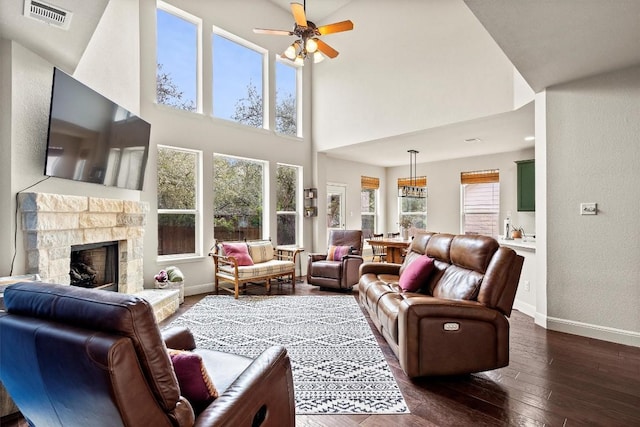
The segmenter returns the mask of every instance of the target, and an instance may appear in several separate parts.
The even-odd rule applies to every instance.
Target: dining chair
[[[370,243],[373,255],[371,260],[375,262],[377,256],[379,261],[380,262],[386,262],[387,255],[385,251],[385,245],[371,242]],[[378,234],[372,234],[371,237],[372,240],[382,240],[385,234],[382,233]]]
[[[391,233],[387,233],[387,237],[390,238],[396,238],[400,237],[400,232],[394,232],[396,233],[389,232]]]

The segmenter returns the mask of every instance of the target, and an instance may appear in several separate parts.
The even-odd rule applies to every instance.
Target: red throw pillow
[[[181,395],[185,397],[196,411],[200,412],[214,400],[218,397],[218,393],[204,366],[201,356],[196,353],[186,351],[167,349],[178,381]]]
[[[223,248],[226,255],[235,257],[237,261],[239,266],[251,266],[255,264],[249,254],[247,245],[244,243],[222,243]]]
[[[434,268],[434,260],[426,255],[417,258],[406,267],[400,276],[399,285],[405,292],[415,292],[420,288],[430,275]]]
[[[326,260],[335,261],[339,261],[346,255],[351,254],[351,246],[338,246],[331,245],[329,248]]]

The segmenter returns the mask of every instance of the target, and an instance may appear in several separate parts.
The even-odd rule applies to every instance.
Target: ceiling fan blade
[[[321,40],[319,39],[317,40],[316,40],[318,48],[318,50],[330,58],[334,58],[338,56],[339,52],[334,49],[330,46]]]
[[[302,4],[293,2],[289,5],[291,5],[291,10],[295,20],[296,24],[303,27],[307,27],[307,21],[305,13],[304,7]]]
[[[343,21],[318,27],[317,29],[320,34],[323,35],[340,32],[344,31],[348,31],[352,30],[354,26],[352,21],[348,20]]]
[[[254,27],[253,32],[257,34],[280,35],[285,35],[287,36],[295,34],[292,31],[284,30],[264,29],[260,28],[255,28]]]

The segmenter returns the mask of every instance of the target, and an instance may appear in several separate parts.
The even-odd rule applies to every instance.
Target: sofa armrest
[[[309,253],[308,256],[309,262],[313,262],[322,260],[326,260],[327,256],[327,254],[325,253]]]
[[[215,400],[200,414],[196,420],[195,426],[199,427],[210,426],[244,426],[259,425],[263,427],[286,427],[295,425],[295,408],[293,382],[290,361],[285,348],[280,346],[273,346],[266,350],[252,362],[246,370]]]
[[[508,365],[509,324],[505,316],[497,310],[491,309],[476,301],[442,299],[426,296],[414,296],[404,299],[399,307],[398,320],[398,358],[403,369],[410,378],[427,375],[454,375],[462,373],[476,372]]]
[[[191,332],[188,328],[181,326],[174,326],[161,331],[161,334],[167,348],[179,350],[194,350],[196,346],[194,338]]]

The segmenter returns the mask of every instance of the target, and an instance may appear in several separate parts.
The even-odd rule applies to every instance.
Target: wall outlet
[[[524,284],[524,290],[528,292],[530,291],[530,281],[526,280],[525,280],[523,284]]]
[[[580,215],[597,215],[597,203],[590,202],[588,203],[581,203],[580,206]]]

